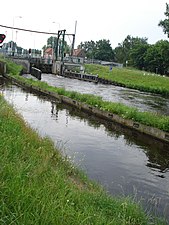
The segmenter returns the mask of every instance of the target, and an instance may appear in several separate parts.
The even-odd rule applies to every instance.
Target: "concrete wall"
[[[24,73],[30,73],[30,64],[29,60],[24,59],[12,58],[10,59],[17,64],[22,65],[24,67],[23,72]]]
[[[6,64],[4,62],[0,62],[0,74],[2,75],[6,74]]]
[[[60,74],[61,64],[61,62],[59,61],[55,61],[54,63],[53,61],[52,69],[52,73],[55,74]]]

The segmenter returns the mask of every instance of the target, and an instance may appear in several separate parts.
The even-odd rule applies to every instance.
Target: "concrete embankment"
[[[63,75],[62,76],[70,78],[75,79],[91,82],[98,83],[107,84],[111,84],[117,86],[125,87],[125,85],[118,82],[113,81],[102,78],[101,79],[98,75],[78,73],[77,72],[65,71]]]
[[[96,116],[100,118],[106,119],[106,120],[118,123],[131,129],[133,129],[145,134],[149,135],[153,137],[162,141],[167,142],[169,143],[169,133],[168,133],[157,128],[152,127],[144,125],[140,123],[127,119],[125,119],[115,114],[105,111],[103,111],[95,107],[77,101],[72,99],[65,96],[59,95],[56,93],[46,90],[44,90],[38,87],[33,86],[22,81],[16,79],[7,75],[3,75],[8,79],[9,79],[16,84],[31,91],[35,92],[39,94],[42,94],[46,96],[51,97],[57,100],[57,101],[65,103],[73,106],[79,109],[95,115]]]

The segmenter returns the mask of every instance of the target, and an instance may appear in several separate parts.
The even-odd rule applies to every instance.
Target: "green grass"
[[[85,71],[88,73],[97,74],[100,76],[99,77],[107,79],[120,84],[125,85],[125,86],[133,89],[137,89],[142,91],[156,93],[169,96],[169,77],[165,77],[150,73],[133,69],[119,68],[115,68],[115,66],[111,72],[109,69],[109,67],[105,66],[91,64],[89,65],[85,65]]]
[[[149,217],[145,214],[138,204],[133,203],[129,198],[113,198],[109,196],[98,186],[86,178],[86,176],[71,165],[65,157],[61,156],[60,152],[56,150],[53,144],[49,139],[39,137],[37,133],[31,130],[25,123],[4,100],[1,95],[0,97],[0,176],[0,224],[16,224],[32,225],[30,224],[61,225],[74,225],[87,224],[94,225],[98,224],[103,225],[113,224],[116,225],[131,224],[135,225],[152,224],[165,224],[165,223]]]
[[[15,75],[19,75],[20,71],[22,70],[23,66],[19,65],[18,65],[10,60],[9,60],[5,58],[1,55],[0,56],[0,61],[6,63],[7,74]]]

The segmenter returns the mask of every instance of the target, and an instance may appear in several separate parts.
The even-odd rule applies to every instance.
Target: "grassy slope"
[[[0,55],[0,61],[6,63],[7,67],[7,72],[6,70],[7,74],[15,75],[19,75],[19,74],[23,67],[20,65],[18,65],[9,60],[8,60],[4,58]]]
[[[142,71],[130,69],[120,68],[115,68],[114,67],[112,71],[109,71],[109,67],[105,66],[90,64],[92,65],[85,65],[85,69],[87,73],[98,74],[99,76],[100,77],[123,84],[127,87],[149,92],[155,93],[159,93],[165,95],[169,95],[169,77],[158,76],[154,74]]]
[[[124,224],[150,224],[148,218],[138,206],[127,199],[122,199],[112,198],[108,196],[98,187],[86,179],[85,176],[80,176],[77,170],[70,165],[66,159],[61,156],[59,152],[55,149],[52,142],[46,138],[42,139],[36,133],[26,126],[22,119],[5,103],[2,97],[0,97],[0,166],[0,224],[50,224],[63,224],[61,225],[76,224],[115,224],[119,225]],[[163,224],[157,221],[153,224]]]

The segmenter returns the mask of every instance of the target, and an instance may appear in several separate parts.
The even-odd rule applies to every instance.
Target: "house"
[[[75,63],[79,63],[83,64],[84,63],[85,55],[86,57],[85,50],[83,49],[74,49],[72,57],[72,61]]]
[[[44,57],[45,63],[50,64],[52,64],[54,53],[53,48],[50,48],[50,47],[44,50]]]
[[[83,49],[74,49],[73,53],[73,57],[76,57],[85,58],[86,54],[85,55],[85,50]]]

